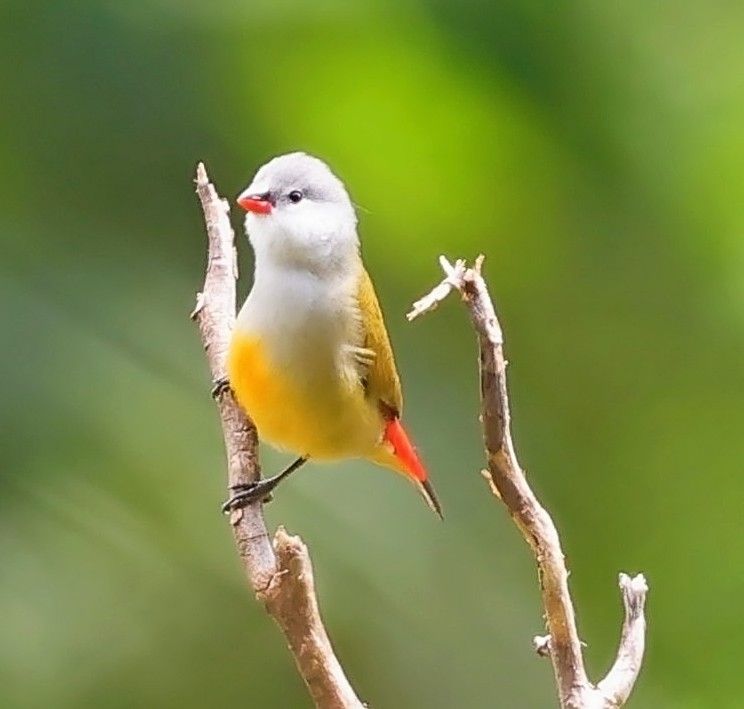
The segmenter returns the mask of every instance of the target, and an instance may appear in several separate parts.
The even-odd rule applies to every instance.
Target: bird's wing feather
[[[371,279],[363,266],[357,296],[363,331],[363,346],[365,355],[358,360],[364,360],[363,373],[362,377],[368,397],[377,399],[391,417],[399,417],[402,410],[402,395],[400,383],[388,334],[384,323],[381,309]]]

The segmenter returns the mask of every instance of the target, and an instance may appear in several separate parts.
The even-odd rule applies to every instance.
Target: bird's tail
[[[383,437],[388,446],[381,447],[380,455],[376,457],[376,461],[403,474],[413,482],[428,505],[439,517],[443,519],[442,509],[433,486],[429,480],[427,473],[409,437],[398,418],[392,418],[387,423]]]

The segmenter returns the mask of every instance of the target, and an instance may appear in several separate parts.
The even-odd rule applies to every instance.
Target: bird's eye
[[[303,198],[303,193],[298,190],[292,190],[288,195],[289,201],[295,204],[300,202]]]

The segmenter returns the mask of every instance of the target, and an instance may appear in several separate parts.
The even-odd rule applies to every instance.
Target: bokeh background
[[[744,707],[741,661],[744,583],[744,358],[744,4],[722,0],[533,3],[448,0],[127,0],[6,0],[0,7],[0,338],[0,706],[11,709],[247,706],[262,709],[311,705],[277,630],[247,590],[219,504],[226,494],[222,442],[196,329],[187,317],[204,272],[205,237],[192,179],[201,158],[222,193],[234,199],[262,161],[297,148],[321,155],[346,180],[360,209],[364,251],[386,313],[407,395],[406,417],[444,501],[447,522],[440,524],[400,478],[362,463],[309,468],[279,491],[267,517],[303,535],[312,549],[322,607],[335,646],[360,695],[378,709],[555,706],[551,666],[533,655],[530,639],[544,627],[530,551],[477,473],[483,462],[477,418],[476,349],[464,311],[455,300],[413,325],[403,319],[409,304],[440,279],[436,257],[487,255],[487,275],[507,334],[515,436],[522,463],[562,531],[590,673],[600,679],[614,655],[621,619],[616,573],[644,571],[650,581],[648,653],[632,707]],[[251,256],[243,241],[241,293],[250,285]],[[266,450],[264,467],[276,471],[286,458]]]

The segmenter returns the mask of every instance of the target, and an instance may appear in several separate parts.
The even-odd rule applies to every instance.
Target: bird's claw
[[[230,486],[230,490],[234,493],[221,506],[222,512],[226,514],[235,510],[243,508],[253,503],[257,502],[268,503],[273,499],[271,492],[273,486],[263,485],[268,481],[264,480],[255,482]]]
[[[232,389],[227,375],[214,380],[212,388],[210,392],[211,396],[214,400],[219,401],[223,394]]]

